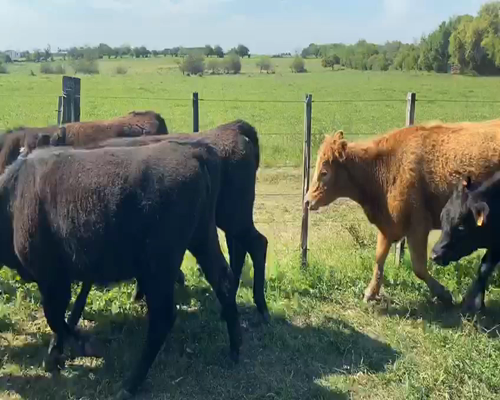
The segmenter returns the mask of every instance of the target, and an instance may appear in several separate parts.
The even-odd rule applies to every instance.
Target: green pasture
[[[143,60],[102,60],[98,76],[82,76],[82,120],[114,117],[133,110],[152,109],[163,115],[171,132],[189,132],[192,126],[191,93],[200,93],[200,126],[203,130],[240,117],[256,126],[262,146],[262,166],[259,171],[255,212],[256,226],[268,237],[267,298],[273,320],[268,327],[259,323],[252,298],[253,271],[248,257],[238,297],[244,331],[240,364],[234,366],[228,358],[228,339],[214,294],[196,268],[195,260],[188,253],[182,266],[187,276],[186,288],[177,288],[178,319],[137,398],[142,399],[458,399],[500,399],[500,282],[496,275],[487,294],[487,311],[472,321],[461,318],[460,308],[445,309],[431,297],[425,285],[414,276],[408,254],[400,267],[394,266],[394,252],[387,261],[382,301],[367,305],[360,300],[373,272],[376,232],[357,205],[342,200],[310,216],[309,267],[301,270],[298,251],[301,219],[301,171],[304,94],[313,93],[313,145],[318,146],[324,134],[342,128],[351,140],[364,139],[405,124],[406,93],[417,92],[416,120],[464,121],[500,117],[500,79],[415,73],[338,71],[324,70],[316,60],[307,60],[308,74],[292,74],[288,68],[289,59],[274,60],[276,74],[260,74],[253,59],[244,59],[242,75],[190,77],[181,75],[172,57]],[[114,387],[130,370],[142,346],[145,334],[145,305],[132,302],[133,283],[91,291],[81,328],[97,336],[106,346],[105,359],[74,359],[57,378],[43,372],[42,362],[50,337],[35,284],[24,285],[14,273],[4,268],[0,273],[0,399],[109,399]],[[10,74],[0,76],[0,129],[22,125],[55,124],[57,99],[61,91],[61,76],[41,75],[39,64],[9,65]],[[430,264],[431,273],[450,290],[458,304],[477,271],[480,253],[444,268]],[[126,75],[115,74],[118,65],[129,68]]]

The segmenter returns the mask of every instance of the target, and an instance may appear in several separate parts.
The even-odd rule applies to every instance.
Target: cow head
[[[454,191],[443,209],[441,213],[441,235],[438,241],[433,247],[431,257],[433,261],[440,265],[447,265],[453,261],[457,261],[461,258],[470,254],[474,251],[481,247],[488,221],[489,207],[474,191],[470,178],[466,178]]]
[[[317,210],[318,208],[326,206],[337,199],[341,194],[338,189],[342,187],[346,178],[345,173],[340,165],[345,161],[347,153],[347,142],[344,138],[343,131],[338,131],[332,136],[326,136],[322,144],[319,149],[313,180],[310,188],[305,198],[305,202],[311,210]]]

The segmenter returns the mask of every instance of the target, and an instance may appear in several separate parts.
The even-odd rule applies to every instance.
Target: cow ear
[[[489,206],[484,202],[480,202],[476,204],[475,204],[472,209],[477,226],[480,227],[484,226],[485,223],[486,225],[488,215],[489,213]]]
[[[346,159],[347,155],[347,142],[346,140],[342,140],[338,143],[337,147],[336,152],[337,159],[341,162],[342,162]]]
[[[333,137],[335,140],[339,140],[339,141],[344,139],[344,132],[341,130],[340,130],[336,132]]]

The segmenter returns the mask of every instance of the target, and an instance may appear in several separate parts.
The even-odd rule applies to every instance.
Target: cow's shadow
[[[445,329],[456,329],[462,327],[465,321],[473,322],[477,329],[486,334],[492,338],[500,338],[500,301],[496,300],[488,300],[488,296],[486,296],[486,309],[481,311],[475,315],[466,315],[462,309],[461,304],[455,302],[452,306],[446,306],[434,299],[429,298],[425,298],[406,303],[403,305],[393,305],[391,301],[386,300],[373,305],[374,310],[380,315],[424,321],[429,324],[435,324]]]
[[[233,398],[237,397],[303,399],[348,399],[348,392],[330,386],[331,379],[367,372],[372,373],[382,372],[399,357],[399,353],[388,345],[359,331],[344,320],[333,318],[324,318],[313,326],[300,320],[292,321],[279,314],[274,314],[270,325],[259,323],[254,306],[239,306],[243,328],[243,345],[239,364],[233,364],[228,357],[228,341],[225,325],[220,319],[220,311],[212,291],[204,286],[186,289],[185,294],[178,297],[179,308],[177,322],[163,349],[150,372],[148,380],[141,388],[139,398],[157,398],[160,394],[169,393],[170,398]],[[106,398],[113,394],[114,385],[129,373],[143,345],[146,321],[144,316],[129,317],[86,313],[86,318],[107,319],[118,321],[107,324],[105,329],[100,328],[98,323],[90,333],[97,336],[105,345],[104,361],[92,363],[70,362],[60,377],[55,378],[41,372],[17,374],[0,373],[0,389],[16,393],[25,399]],[[24,371],[40,368],[50,336],[35,334],[37,340],[18,346],[5,346],[0,343],[0,357]],[[187,306],[193,296],[200,306],[194,310]]]

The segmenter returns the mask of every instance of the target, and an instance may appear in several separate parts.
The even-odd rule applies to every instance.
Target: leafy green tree
[[[291,68],[292,72],[298,73],[302,73],[306,72],[305,63],[304,59],[301,56],[297,55],[293,58],[293,59],[290,65],[290,70]]]
[[[195,75],[202,74],[205,68],[204,62],[204,58],[202,55],[194,54],[187,54],[184,58],[180,64],[180,69],[183,74],[187,73],[191,75]]]
[[[214,55],[214,50],[211,45],[206,45],[204,49],[204,54],[206,57],[210,57]]]
[[[215,46],[214,47],[214,55],[218,58],[224,58],[224,52],[221,46],[217,45]]]
[[[268,72],[272,70],[272,62],[270,57],[268,56],[263,56],[259,58],[256,64],[260,69],[260,72],[264,71]]]
[[[236,49],[236,54],[238,54],[241,58],[246,57],[250,58],[250,53],[249,49],[245,45],[239,44]]]
[[[333,71],[335,66],[336,65],[340,64],[340,57],[336,54],[331,54],[327,56],[322,58],[321,65],[325,68],[331,68]]]
[[[224,59],[224,69],[226,73],[235,74],[239,74],[241,71],[241,62],[240,57],[235,53],[234,53],[227,55]]]

